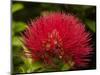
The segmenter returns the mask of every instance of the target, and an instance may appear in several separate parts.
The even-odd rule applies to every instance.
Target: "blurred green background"
[[[71,13],[75,15],[82,20],[82,21],[86,26],[88,31],[92,33],[92,39],[93,37],[92,41],[94,50],[94,53],[91,58],[90,65],[89,67],[85,68],[86,69],[95,69],[96,67],[95,62],[96,64],[96,45],[95,47],[96,41],[96,6],[81,5],[77,5],[63,4],[46,3],[42,3],[30,2],[23,2],[13,1],[12,4],[12,72],[15,73],[24,73],[37,72],[41,72],[44,70],[37,71],[37,69],[41,67],[41,65],[37,65],[40,63],[33,64],[29,63],[32,61],[30,59],[26,59],[24,58],[23,45],[21,41],[22,37],[21,39],[21,33],[23,33],[23,32],[26,28],[27,27],[27,23],[31,21],[30,20],[35,18],[41,15],[45,14],[46,11],[60,11]]]

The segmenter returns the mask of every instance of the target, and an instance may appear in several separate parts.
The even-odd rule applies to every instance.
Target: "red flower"
[[[56,66],[61,63],[73,63],[73,66],[80,67],[85,67],[87,64],[89,59],[88,58],[88,57],[92,50],[90,42],[90,33],[86,31],[85,26],[80,20],[73,15],[69,14],[62,13],[56,12],[52,12],[54,13],[49,13],[49,14],[44,16],[40,16],[40,17],[32,21],[28,26],[28,27],[24,33],[23,39],[24,37],[24,43],[26,47],[27,47],[30,52],[31,56],[32,56],[33,60],[40,61],[46,64],[53,65],[51,66]]]

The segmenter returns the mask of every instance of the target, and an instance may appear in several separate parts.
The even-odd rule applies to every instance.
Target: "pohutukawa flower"
[[[44,16],[41,16],[38,18],[32,21],[28,26],[28,27],[24,33],[24,35],[23,37],[25,46],[27,47],[31,55],[31,58],[36,61],[41,61],[42,63],[46,65],[51,66],[54,68],[58,68],[58,67],[61,63],[66,64],[72,65],[70,66],[73,67],[85,67],[87,64],[89,59],[88,58],[88,57],[92,50],[90,42],[91,38],[90,37],[90,33],[86,31],[85,25],[75,16],[70,14],[67,14],[59,12],[51,12]]]

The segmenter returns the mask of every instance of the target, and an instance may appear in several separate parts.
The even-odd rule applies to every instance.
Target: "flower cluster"
[[[41,16],[38,18],[34,20],[29,24],[28,23],[28,27],[24,33],[24,35],[23,37],[25,46],[27,47],[31,55],[31,58],[35,61],[40,61],[46,65],[54,67],[56,67],[62,63],[64,64],[68,63],[66,64],[72,65],[72,67],[85,67],[87,64],[89,60],[88,57],[92,50],[90,42],[91,38],[90,37],[90,33],[86,31],[85,25],[75,16],[70,14],[66,14],[62,12],[51,12],[44,16]]]

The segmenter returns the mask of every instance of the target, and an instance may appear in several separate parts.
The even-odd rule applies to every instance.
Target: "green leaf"
[[[17,33],[15,32],[20,32],[26,29],[27,26],[26,23],[22,22],[17,22],[13,21],[12,26],[12,27],[13,32]]]
[[[12,45],[15,46],[21,46],[22,44],[21,40],[20,42],[21,37],[17,36],[14,36],[12,39]]]
[[[22,4],[18,3],[14,4],[12,6],[12,13],[16,13],[15,12],[20,10],[24,8],[24,6]]]
[[[69,70],[70,68],[69,64],[64,64],[62,68],[60,69],[63,70]]]
[[[25,72],[29,73],[30,72],[40,72],[44,70],[43,67],[43,66],[39,61],[35,62],[32,62],[34,61],[30,58],[27,58],[23,57],[24,65],[22,66]]]
[[[21,66],[20,65],[19,70],[21,73],[25,73],[25,70],[23,66]]]
[[[65,70],[69,70],[73,67],[74,63],[75,62],[69,61],[67,62],[69,63],[63,64],[63,65],[61,69],[62,71]]]
[[[40,71],[43,67],[43,66],[38,60],[36,63],[35,61],[32,65],[32,69],[35,73],[35,71]]]
[[[91,20],[86,20],[86,22],[85,22],[89,29],[93,31],[94,32],[96,32],[96,22]]]

